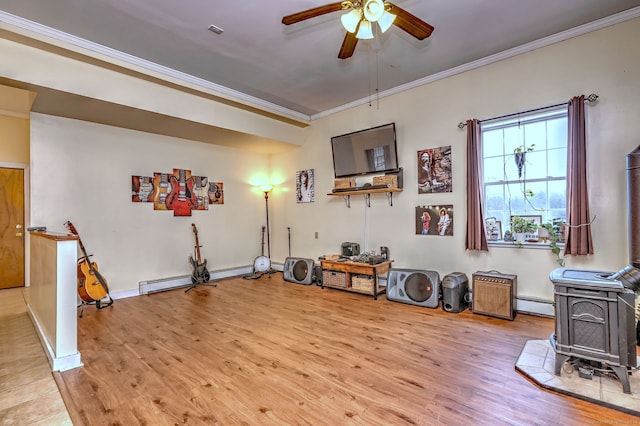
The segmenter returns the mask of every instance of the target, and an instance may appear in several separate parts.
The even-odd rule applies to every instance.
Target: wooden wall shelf
[[[328,193],[327,195],[332,196],[343,196],[346,204],[349,209],[350,205],[350,195],[364,195],[366,202],[368,207],[370,207],[370,194],[385,193],[389,201],[389,205],[393,207],[393,192],[402,192],[404,188],[379,188],[377,189],[365,189],[350,191],[344,191]]]

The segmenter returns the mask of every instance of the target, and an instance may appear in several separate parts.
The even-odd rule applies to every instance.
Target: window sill
[[[521,249],[521,248],[532,249],[546,249],[550,250],[550,242],[526,242],[520,243],[504,241],[500,240],[501,241],[488,241],[488,247],[512,248]],[[557,243],[557,246],[562,248],[564,247],[564,243]]]

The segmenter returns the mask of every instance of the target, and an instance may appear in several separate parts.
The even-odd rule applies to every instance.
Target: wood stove
[[[634,291],[624,286],[622,282],[613,278],[615,274],[608,272],[559,268],[552,272],[550,278],[554,285],[554,293],[556,314],[555,331],[550,343],[555,346],[555,374],[560,375],[562,367],[566,362],[587,361],[601,363],[600,369],[611,369],[621,382],[624,393],[630,393],[629,369],[637,366],[636,346],[637,342],[635,313],[636,295]]]

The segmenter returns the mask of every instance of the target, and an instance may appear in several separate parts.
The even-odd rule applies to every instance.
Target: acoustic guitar
[[[109,295],[107,279],[98,271],[98,265],[94,262],[90,260],[86,250],[74,225],[69,220],[64,224],[72,234],[78,236],[78,241],[83,255],[78,260],[78,293],[83,302],[90,303],[95,302],[100,309],[100,301]],[[107,306],[111,304],[112,300],[111,301]]]
[[[197,228],[195,224],[192,224],[192,228],[195,238],[195,246],[194,250],[195,254],[195,258],[190,255],[189,260],[193,267],[193,270],[191,278],[193,284],[203,284],[209,282],[210,278],[210,274],[206,266],[208,261],[205,258],[204,262],[201,258],[200,247]]]

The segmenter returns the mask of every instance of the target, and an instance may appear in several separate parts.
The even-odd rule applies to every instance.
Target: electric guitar
[[[193,265],[193,270],[191,278],[193,284],[201,284],[209,282],[210,278],[210,274],[206,266],[207,260],[202,261],[201,257],[199,240],[198,237],[198,232],[195,224],[192,224],[192,228],[195,238],[195,246],[194,250],[196,258],[189,256],[189,262]]]
[[[86,251],[78,232],[73,224],[69,220],[64,224],[72,234],[78,236],[78,240],[83,256],[78,259],[78,293],[81,299],[85,302],[98,302],[108,295],[109,291],[107,281],[98,270],[98,265],[94,262],[89,260],[89,256]],[[109,305],[113,302],[111,301]]]

